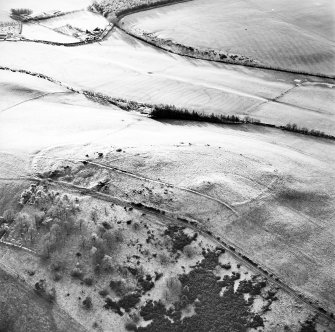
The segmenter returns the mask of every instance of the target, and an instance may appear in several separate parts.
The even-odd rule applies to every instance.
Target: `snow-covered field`
[[[1,99],[0,122],[0,151],[10,151],[14,150],[20,153],[26,153],[50,146],[62,144],[76,144],[94,141],[100,137],[112,132],[114,127],[119,125],[125,114],[119,110],[115,110],[113,107],[105,108],[88,100],[84,96],[72,93],[64,88],[49,82],[22,74],[7,72],[2,72],[0,89],[2,95],[7,95],[6,99]],[[111,116],[114,110],[119,116]]]
[[[117,30],[109,35],[108,39],[100,43],[72,48],[57,47],[35,43],[6,43],[2,45],[2,53],[0,57],[0,65],[18,69],[22,68],[45,74],[79,89],[86,89],[104,93],[114,97],[125,98],[142,102],[171,104],[210,113],[251,115],[267,122],[284,125],[289,122],[295,122],[299,125],[334,133],[334,121],[332,104],[335,99],[335,89],[333,84],[315,84],[315,82],[323,83],[324,80],[300,75],[274,72],[245,67],[211,63],[206,61],[190,59],[160,51]],[[308,98],[299,98],[299,90],[309,89]],[[286,97],[285,104],[280,103]],[[277,117],[282,113],[286,115]]]
[[[99,160],[137,175],[129,178],[126,173],[107,168],[95,172],[94,177],[107,174],[118,186],[113,187],[115,197],[122,196],[130,188],[138,189],[151,179],[165,182],[166,188],[174,192],[174,200],[157,200],[149,195],[141,198],[152,206],[195,219],[222,239],[234,244],[237,249],[278,276],[287,285],[318,302],[326,309],[335,312],[334,218],[335,214],[335,141],[252,125],[220,125],[201,122],[171,121],[156,121],[144,115],[91,101],[65,87],[102,93],[110,96],[154,104],[164,103],[208,113],[248,115],[267,123],[279,125],[291,123],[335,135],[335,80],[193,59],[166,52],[133,38],[116,28],[103,41],[82,46],[68,47],[21,41],[1,43],[0,66],[44,74],[60,82],[52,83],[43,78],[1,69],[0,85],[0,193],[5,199],[0,200],[0,209],[10,204],[10,198],[22,191],[21,176],[33,176],[64,166],[64,160],[80,164],[82,159],[104,154]],[[263,56],[262,61],[308,70],[332,72],[331,59],[323,57],[334,52],[329,25],[318,23],[318,15],[327,15],[328,0],[320,0],[318,6],[309,0],[302,5],[303,20],[295,20],[294,10],[298,2],[279,5],[273,0],[264,5],[260,0],[241,1],[195,0],[187,3],[131,15],[123,20],[130,27],[148,29],[164,38],[179,38],[178,42],[196,42],[203,47],[213,47],[213,43],[224,48],[231,42],[231,51],[255,52],[252,56]],[[103,29],[107,23],[104,17],[85,11],[24,25],[23,34],[35,39],[59,41],[76,39],[51,30],[71,26],[81,30]],[[87,5],[84,1],[47,2],[14,0],[9,6],[46,10],[57,4],[57,10],[80,9]],[[70,306],[63,293],[58,303],[76,319],[91,325],[91,316],[76,312],[77,306]],[[100,321],[109,312],[93,308]],[[282,49],[291,54],[287,59],[283,53],[272,54],[274,49]],[[136,190],[126,198],[137,202]],[[103,299],[96,293],[95,283],[91,290],[102,304]],[[21,259],[13,257],[13,267],[19,265]],[[59,282],[57,292],[62,292]],[[240,28],[246,23],[247,30]]]
[[[209,124],[158,122],[137,114],[124,112],[114,107],[105,107],[86,100],[82,95],[75,95],[36,78],[20,78],[26,75],[9,73],[4,76],[5,84],[0,88],[13,98],[4,105],[8,109],[0,113],[0,150],[19,155],[28,153],[32,155],[31,173],[46,170],[61,158],[80,159],[87,153],[92,154],[97,151],[108,153],[111,149],[122,148],[125,158],[113,163],[119,167],[153,178],[158,178],[179,186],[188,187],[225,201],[237,211],[237,216],[218,203],[198,204],[194,197],[182,196],[185,204],[183,211],[206,223],[209,217],[214,231],[227,237],[257,260],[261,261],[294,287],[331,307],[334,302],[332,295],[335,285],[334,274],[332,225],[334,188],[330,179],[334,178],[335,143],[270,129],[260,128],[215,126]],[[6,154],[1,154],[1,159],[9,163],[12,159]],[[13,93],[7,93],[10,85]],[[40,95],[39,99],[27,100]]]
[[[29,23],[23,23],[22,36],[25,38],[32,40],[36,40],[56,42],[63,43],[71,43],[76,42],[79,40],[75,38],[74,37],[59,33],[49,28],[43,24],[40,24],[36,22],[33,22]]]
[[[39,21],[28,22],[23,24],[22,36],[28,39],[57,42],[60,43],[72,43],[77,42],[81,39],[85,39],[86,31],[92,32],[95,29],[104,30],[109,23],[105,18],[97,14],[84,10],[52,18]]]
[[[86,11],[81,11],[60,16],[44,20],[40,23],[52,29],[55,29],[63,27],[67,25],[70,25],[75,28],[80,29],[84,31],[88,30],[91,31],[96,28],[103,29],[108,25],[108,21],[102,16],[85,10]]]
[[[4,10],[9,11],[13,8],[28,8],[33,10],[34,14],[41,12],[57,10],[62,11],[70,11],[84,9],[88,7],[91,3],[91,0],[59,0],[55,1],[49,0],[14,0],[8,1],[4,0],[0,0],[0,8]]]
[[[283,69],[331,75],[335,75],[335,33],[333,17],[335,10],[334,2],[330,0],[316,1],[312,0],[302,1],[297,0],[273,1],[254,0],[250,1],[220,0],[196,0],[193,1],[145,11],[127,16],[122,21],[123,26],[128,30],[138,33],[144,32],[151,33],[160,38],[171,40],[180,44],[200,48],[207,48],[221,50],[230,54],[238,54],[252,58],[264,65]]]

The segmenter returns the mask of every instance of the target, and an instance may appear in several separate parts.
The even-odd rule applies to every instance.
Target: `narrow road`
[[[28,102],[31,101],[42,98],[45,96],[55,94],[62,94],[69,93],[69,91],[58,91],[60,92],[55,92],[45,93],[35,97],[30,98],[15,104],[4,109],[0,110],[0,113],[2,113],[11,109],[17,106]]]
[[[133,173],[116,167],[114,166],[110,166],[103,164],[91,161],[87,161],[89,164],[94,165],[98,167],[103,168],[114,171],[118,173],[124,174],[131,177],[145,181],[164,185],[171,188],[175,188],[184,191],[189,192],[198,196],[204,197],[208,199],[216,202],[224,206],[236,215],[238,215],[238,212],[230,205],[228,203],[216,198],[202,193],[185,187],[181,187],[174,185],[170,183],[159,180],[155,180],[139,175]]]

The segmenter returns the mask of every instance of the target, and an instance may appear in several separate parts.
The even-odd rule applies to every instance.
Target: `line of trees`
[[[153,119],[168,119],[185,120],[189,120],[202,122],[219,123],[243,123],[244,120],[235,115],[212,114],[200,113],[196,111],[191,111],[184,109],[178,108],[172,105],[165,105],[161,104],[161,105],[155,105],[150,115]]]
[[[30,9],[26,8],[12,8],[10,11],[10,17],[13,19],[21,21],[25,19],[24,18],[32,14],[34,12]]]
[[[311,136],[330,139],[335,140],[335,136],[327,134],[322,131],[313,129],[309,129],[305,127],[300,127],[294,123],[292,124],[290,123],[284,126],[278,126],[270,124],[262,123],[260,120],[252,118],[248,116],[241,118],[235,115],[210,114],[202,113],[196,111],[192,111],[182,108],[178,108],[172,105],[155,105],[149,116],[154,119],[164,119],[183,120],[204,122],[224,124],[251,124],[269,127],[276,128],[287,131],[294,132],[306,135]]]
[[[329,135],[319,130],[309,129],[305,127],[300,127],[296,124],[294,123],[292,124],[290,123],[285,126],[282,126],[281,129],[293,132],[301,133],[301,134],[319,137],[331,139],[335,139],[335,137],[331,135]]]

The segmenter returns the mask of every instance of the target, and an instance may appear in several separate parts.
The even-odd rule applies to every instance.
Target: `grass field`
[[[184,144],[177,147],[154,147],[126,149],[127,157],[110,163],[114,166],[153,179],[159,179],[180,187],[186,187],[224,201],[237,211],[237,216],[221,204],[207,200],[189,193],[181,194],[182,202],[178,201],[180,210],[207,225],[211,225],[214,234],[219,234],[232,240],[240,247],[252,254],[255,259],[264,263],[290,284],[313,297],[322,299],[333,309],[334,299],[329,291],[335,287],[335,281],[332,276],[335,268],[331,258],[334,244],[332,219],[334,215],[334,209],[332,181],[334,174],[332,169],[334,144],[317,143],[312,140],[304,141],[296,138],[294,144],[289,143],[287,136],[271,142],[264,131],[263,135],[246,133],[239,143],[235,136],[233,141],[228,138],[209,143],[210,147],[189,145],[185,136]],[[113,153],[110,158],[115,159],[117,154]],[[171,209],[175,203],[168,203]],[[130,188],[140,186],[133,184]]]
[[[202,49],[217,49],[227,53],[243,55],[251,58],[267,66],[289,70],[302,71],[310,73],[330,74],[334,75],[335,48],[334,43],[334,26],[332,14],[335,8],[332,0],[324,0],[320,2],[308,1],[262,2],[264,1],[197,0],[190,3],[178,4],[146,11],[128,16],[122,20],[123,27],[138,34],[145,32],[166,40],[171,40],[180,44]]]
[[[108,140],[104,138],[104,144],[113,144],[113,149],[101,147],[99,151],[112,151],[107,157],[105,163],[144,177],[165,182],[177,188],[168,188],[169,194],[165,195],[159,185],[147,183],[151,191],[156,192],[155,196],[141,194],[137,196],[136,191],[142,188],[141,181],[106,169],[93,171],[95,184],[108,178],[113,179],[113,184],[107,192],[121,199],[132,199],[174,212],[182,211],[183,215],[196,219],[211,229],[213,233],[233,242],[253,259],[264,264],[284,281],[300,292],[322,303],[324,307],[334,310],[333,292],[335,281],[333,277],[334,265],[332,261],[333,243],[334,192],[331,179],[335,176],[332,168],[334,144],[286,133],[265,129],[254,131],[223,128],[213,125],[184,124],[177,126],[172,123],[154,124],[155,128],[146,119],[113,134]],[[65,164],[56,157],[66,158],[71,154],[74,159],[85,154],[84,150],[62,147],[47,149],[34,158],[35,171],[43,172]],[[222,201],[234,209],[234,213],[222,203],[178,189],[179,187],[193,190]],[[75,183],[79,185],[93,187],[88,178]],[[141,132],[136,143],[126,138]],[[89,156],[98,148],[86,146]],[[122,152],[116,152],[116,148],[122,148]]]

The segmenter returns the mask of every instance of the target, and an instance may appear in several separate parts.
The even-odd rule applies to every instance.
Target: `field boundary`
[[[232,64],[275,71],[314,76],[322,78],[329,78],[334,79],[335,75],[329,75],[321,73],[317,73],[313,74],[308,72],[265,65],[255,60],[245,56],[237,54],[228,54],[220,53],[220,50],[210,49],[209,48],[203,49],[195,48],[190,46],[179,44],[170,40],[163,39],[155,37],[151,37],[143,31],[139,34],[131,31],[120,24],[123,18],[130,15],[141,12],[186,2],[194,1],[192,0],[178,0],[174,1],[162,0],[155,3],[148,4],[144,4],[125,9],[118,12],[113,12],[105,13],[105,15],[112,14],[116,16],[109,20],[118,28],[127,34],[150,45],[166,51],[175,54],[196,59],[222,63]],[[100,11],[93,6],[94,10],[88,9],[103,15],[104,13]],[[236,60],[239,56],[241,59]]]
[[[61,46],[70,47],[81,46],[99,42],[103,41],[107,34],[112,30],[114,26],[112,24],[108,24],[105,29],[104,29],[100,35],[93,38],[80,41],[66,43],[64,42],[59,42],[43,40],[35,39],[31,39],[25,38],[21,36],[20,39],[7,39],[4,41],[9,42],[23,42],[40,43],[55,46]]]
[[[154,37],[150,37],[150,34],[145,33],[144,31],[140,34],[131,31],[125,27],[121,26],[120,21],[126,16],[140,12],[181,3],[193,1],[194,0],[178,0],[174,1],[164,0],[155,4],[135,6],[135,7],[122,10],[118,13],[114,13],[115,17],[109,20],[110,23],[100,36],[89,40],[67,43],[49,41],[43,40],[22,38],[18,40],[4,40],[11,42],[20,42],[18,41],[41,43],[57,46],[64,46],[69,47],[80,46],[102,41],[113,28],[115,26],[126,34],[134,38],[152,46],[170,53],[194,59],[234,65],[239,65],[249,67],[288,73],[331,79],[335,79],[335,75],[330,75],[319,73],[312,73],[301,70],[286,69],[284,68],[266,65],[263,64],[258,61],[243,55],[237,54],[229,54],[227,55],[219,50],[211,49],[208,48],[204,49],[195,48],[190,46],[179,44],[170,40]],[[27,19],[26,21],[38,21],[54,17],[61,16],[84,10],[74,10],[76,11],[65,12],[49,17]],[[91,12],[100,13],[98,10],[93,10],[89,9]]]
[[[234,57],[244,57],[243,61],[227,59],[228,57],[221,59],[219,50],[209,49],[199,49],[189,46],[179,44],[169,40],[155,38],[151,38],[146,34],[138,34],[127,29],[122,26],[118,21],[115,26],[127,34],[150,45],[173,54],[200,60],[237,65],[274,71],[318,77],[320,78],[335,79],[335,75],[330,75],[319,73],[311,73],[300,70],[287,69],[278,67],[265,65],[248,58],[242,55],[232,54],[230,55]],[[132,14],[132,13],[124,15],[126,16]]]
[[[188,118],[156,116],[156,119],[164,120],[165,119],[195,121],[238,126],[238,125],[267,127],[280,130],[313,137],[314,138],[335,141],[335,136],[326,134],[318,135],[312,133],[320,131],[304,128],[300,128],[295,125],[288,124],[285,126],[278,126],[273,124],[265,123],[255,119],[246,117],[245,119],[242,119],[237,116],[225,116],[208,115],[185,109],[181,109],[171,105],[166,105],[162,104],[158,105],[145,103],[141,103],[136,101],[113,97],[97,92],[81,89],[82,90],[76,89],[47,75],[22,69],[15,69],[3,66],[0,65],[0,70],[2,70],[21,73],[47,80],[60,86],[64,87],[70,91],[80,94],[93,101],[106,105],[112,104],[123,110],[143,113],[144,108],[146,111],[146,115],[155,119],[155,117],[151,115],[157,108],[167,109],[167,114],[172,111],[180,114],[184,113],[189,114]],[[235,120],[229,120],[229,117],[234,117]],[[193,118],[195,113],[197,118]]]

